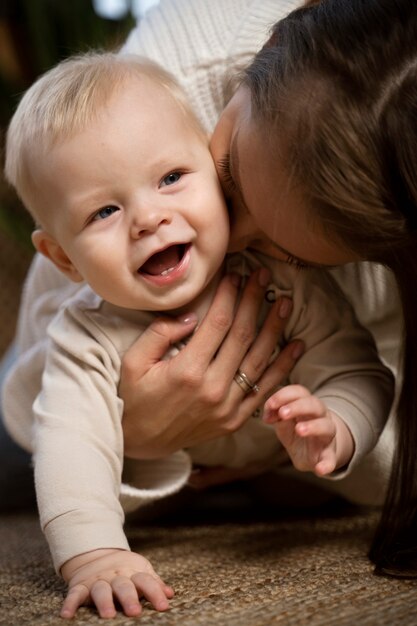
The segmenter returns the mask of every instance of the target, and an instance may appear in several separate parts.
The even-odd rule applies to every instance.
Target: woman
[[[417,480],[413,452],[417,440],[416,401],[413,395],[412,373],[417,342],[413,325],[417,305],[413,290],[408,287],[417,268],[414,252],[417,190],[414,180],[417,99],[415,70],[417,55],[417,9],[413,0],[324,0],[296,12],[277,24],[268,42],[244,74],[243,81],[223,113],[212,137],[212,151],[232,207],[232,249],[250,246],[299,265],[338,265],[366,259],[389,267],[395,275],[403,305],[405,330],[404,383],[397,410],[399,441],[388,496],[371,555],[381,571],[401,575],[414,573]],[[233,284],[225,281],[205,322],[175,361],[158,362],[170,341],[188,333],[193,326],[192,313],[183,325],[166,321],[156,325],[132,348],[125,360],[121,392],[125,399],[125,432],[130,443],[127,452],[139,458],[157,457],[239,427],[280,379],[279,370],[287,371],[296,356],[289,346],[275,365],[266,369],[264,354],[278,328],[270,329],[266,343],[256,343],[247,354],[257,308],[251,293],[261,292],[254,280],[232,326]],[[228,70],[246,64],[265,39],[270,25],[295,5],[290,2],[215,2],[168,0],[152,11],[131,36],[124,50],[148,54],[171,70],[184,85],[208,130],[212,128],[229,94]],[[389,294],[390,283],[378,284],[379,268],[364,264],[361,270],[348,265],[338,277],[362,318],[390,350],[399,341],[398,310],[395,290]],[[40,293],[45,294],[46,270],[39,267],[32,271],[26,304],[37,303]],[[36,308],[29,306],[20,318],[20,354],[32,346],[35,340],[26,333]],[[260,393],[245,396],[232,377],[239,368],[260,387]],[[41,336],[45,326],[39,324],[37,330]]]
[[[223,113],[212,138],[212,152],[233,208],[231,250],[249,246],[301,265],[338,265],[351,261],[366,259],[387,266],[395,276],[401,298],[405,329],[403,383],[397,409],[399,435],[392,477],[384,511],[371,553],[379,569],[388,573],[413,574],[416,568],[417,468],[414,458],[417,439],[417,398],[413,394],[417,341],[415,321],[417,298],[409,283],[417,273],[416,234],[417,222],[417,5],[413,0],[324,0],[321,4],[297,11],[276,25],[268,43],[246,70],[242,83]],[[255,380],[257,375],[243,362],[240,366]],[[399,344],[399,326],[394,336]],[[266,249],[265,234],[271,241]]]
[[[286,246],[294,257],[300,252],[307,261],[339,264],[344,253],[354,259],[367,259],[387,266],[394,273],[401,298],[405,329],[403,385],[397,408],[398,439],[391,481],[382,519],[370,554],[381,570],[390,573],[414,574],[416,562],[417,489],[415,451],[417,432],[417,409],[413,381],[417,341],[415,326],[416,296],[409,283],[417,271],[416,249],[417,185],[415,174],[417,126],[417,12],[415,3],[404,1],[330,2],[299,12],[276,26],[269,43],[247,70],[242,89],[248,89],[250,97],[243,95],[243,106],[238,101],[229,141],[231,155],[236,141],[240,158],[236,176],[242,179],[240,194],[253,221],[263,232],[276,233],[272,238],[278,248]],[[289,243],[288,234],[303,225],[303,219],[308,236]],[[254,203],[255,191],[250,181],[258,180],[264,179],[263,189],[256,188],[257,209]],[[285,210],[280,208],[280,190],[287,188]],[[273,156],[275,177],[274,185],[271,165]],[[339,256],[332,248],[339,243]],[[314,232],[314,243],[308,240]],[[248,178],[250,161],[253,167]]]

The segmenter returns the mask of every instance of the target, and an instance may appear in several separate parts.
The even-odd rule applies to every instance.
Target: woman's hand
[[[303,350],[301,342],[289,343],[272,364],[267,366],[291,309],[291,301],[286,298],[278,300],[272,307],[269,315],[256,339],[256,322],[266,287],[269,283],[269,272],[263,268],[253,273],[245,288],[239,307],[235,310],[239,281],[237,276],[228,276],[223,279],[208,313],[186,347],[172,359],[161,361],[169,346],[192,332],[197,322],[192,316],[183,322],[166,318],[156,320],[141,336],[126,354],[123,361],[119,392],[124,402],[123,426],[126,456],[142,459],[160,458],[180,449],[192,446],[237,430],[288,375]],[[259,391],[246,394],[233,378],[239,368],[259,387]]]

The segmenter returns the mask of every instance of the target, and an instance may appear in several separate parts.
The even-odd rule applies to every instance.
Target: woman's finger
[[[244,373],[251,383],[259,386],[259,382],[260,378],[268,366],[268,364],[282,334],[287,320],[292,308],[292,302],[287,298],[281,298],[274,304],[253,344],[239,366],[239,370]]]
[[[177,365],[183,367],[186,371],[190,366],[195,369],[197,360],[203,373],[206,371],[209,365],[221,346],[233,323],[235,306],[237,297],[238,283],[237,277],[233,275],[229,275],[222,279],[212,303],[203,320],[191,339],[186,346],[176,358]]]
[[[251,274],[245,287],[237,310],[234,314],[234,319],[227,336],[217,353],[215,361],[212,366],[216,371],[217,376],[223,379],[231,381],[256,337],[259,311],[263,301],[266,287],[269,283],[270,273],[264,267]]]
[[[125,379],[127,377],[134,379],[138,379],[150,369],[154,364],[162,359],[171,345],[179,341],[184,338],[192,332],[197,322],[197,317],[191,313],[180,320],[168,318],[157,318],[141,335],[137,340],[129,349],[124,356],[122,366]]]
[[[295,364],[302,354],[304,349],[304,344],[300,341],[296,341],[287,345],[281,352],[256,383],[258,390],[245,394],[243,389],[238,389],[237,393],[240,394],[240,404],[233,418],[230,418],[228,422],[228,432],[232,432],[236,430],[246,422],[249,417],[261,417],[266,402],[273,391],[281,384],[285,383],[289,375]],[[276,416],[269,410],[270,415],[266,421],[271,423],[277,421]],[[232,380],[232,386],[237,386],[236,382]],[[236,389],[229,395],[236,394]]]

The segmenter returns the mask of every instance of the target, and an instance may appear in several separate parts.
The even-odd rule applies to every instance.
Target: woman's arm
[[[264,275],[257,270],[249,280],[236,312],[237,287],[232,277],[228,276],[221,283],[211,307],[202,323],[184,349],[175,357],[166,361],[160,360],[170,344],[193,331],[195,322],[183,323],[168,319],[156,320],[126,354],[123,362],[119,393],[124,401],[123,425],[126,456],[144,459],[158,458],[176,451],[235,431],[288,375],[303,350],[301,342],[295,342],[287,346],[272,365],[268,365],[269,359],[283,330],[290,311],[287,300],[280,300],[273,306],[261,332],[254,342],[258,310],[266,287]],[[259,392],[246,395],[233,379],[238,368],[242,369],[252,382],[256,382],[260,388]]]

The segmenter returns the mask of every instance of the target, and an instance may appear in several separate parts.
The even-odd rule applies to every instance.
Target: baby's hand
[[[163,582],[155,572],[148,560],[136,553],[128,551],[113,549],[100,549],[74,557],[63,565],[61,572],[69,587],[68,592],[63,604],[60,615],[64,618],[72,618],[81,605],[92,603],[96,606],[101,618],[112,618],[116,616],[114,598],[119,602],[125,614],[130,617],[137,617],[142,611],[142,607],[139,601],[140,597],[145,597],[159,611],[166,611],[169,607],[168,599],[172,598],[174,594],[173,590]]]
[[[301,471],[312,471],[318,476],[327,475],[349,463],[354,451],[354,443],[350,430],[339,416],[331,412],[322,401],[315,397],[305,388],[299,385],[289,385],[282,388],[268,399],[265,405],[263,419],[266,423],[273,424],[278,438],[288,453],[295,468]]]

